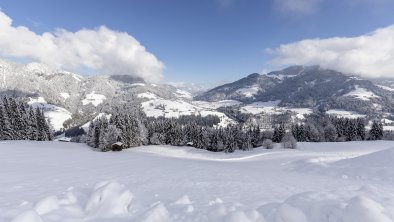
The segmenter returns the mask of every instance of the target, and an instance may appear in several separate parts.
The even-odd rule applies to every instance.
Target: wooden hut
[[[117,143],[113,143],[111,146],[111,150],[114,151],[122,151],[123,147],[124,149],[124,144],[121,142],[115,142]]]

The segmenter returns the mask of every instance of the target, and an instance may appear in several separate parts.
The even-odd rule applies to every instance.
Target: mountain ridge
[[[203,87],[198,85],[178,84],[153,84],[147,83],[141,79],[126,75],[99,75],[86,77],[70,72],[52,69],[40,63],[20,64],[0,59],[0,76],[1,94],[18,96],[30,103],[45,109],[47,117],[56,122],[56,130],[60,129],[63,124],[67,127],[82,125],[99,115],[110,112],[112,107],[123,103],[134,102],[140,103],[148,116],[154,116],[177,117],[181,115],[215,115],[221,118],[221,125],[232,123],[251,115],[275,115],[288,112],[294,113],[294,117],[301,119],[303,115],[317,110],[335,114],[347,112],[348,116],[371,116],[377,118],[389,118],[394,110],[394,89],[390,88],[392,82],[382,83],[375,83],[328,69],[324,69],[318,66],[294,66],[264,74],[253,73],[236,81],[215,87],[195,96],[196,92],[201,91]]]

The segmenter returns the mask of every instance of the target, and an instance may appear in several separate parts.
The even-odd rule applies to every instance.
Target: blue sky
[[[112,0],[57,1],[49,0],[6,0],[0,2],[0,6],[5,14],[13,20],[13,26],[24,26],[35,33],[54,32],[58,27],[75,33],[82,28],[94,29],[103,25],[112,30],[126,32],[137,40],[165,66],[163,70],[164,81],[201,82],[223,82],[235,80],[254,72],[260,72],[302,62],[287,59],[289,54],[283,55],[282,51],[271,54],[266,49],[278,49],[280,45],[295,43],[305,39],[330,39],[334,37],[357,37],[394,24],[394,1],[388,0],[227,0]],[[271,59],[282,58],[281,62],[273,64]],[[306,59],[307,64],[314,62]]]

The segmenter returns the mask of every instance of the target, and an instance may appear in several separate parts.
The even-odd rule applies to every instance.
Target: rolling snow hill
[[[93,152],[85,144],[55,142],[3,141],[0,145],[0,221],[7,222],[125,221],[179,221],[274,222],[378,222],[394,222],[394,190],[392,177],[394,169],[392,162],[394,143],[385,141],[333,143],[300,143],[298,150],[287,150],[277,147],[272,150],[257,148],[251,151],[237,151],[231,154],[209,152],[188,147],[154,146],[140,147],[119,152]]]

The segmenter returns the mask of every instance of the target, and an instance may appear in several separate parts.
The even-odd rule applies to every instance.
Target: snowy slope
[[[378,96],[372,92],[366,89],[362,88],[357,85],[356,85],[354,90],[342,96],[356,97],[355,98],[362,100],[368,101],[372,98],[376,98],[380,97]]]
[[[43,97],[40,97],[36,98],[30,98],[30,100],[28,104],[35,108],[36,107],[37,107],[41,108],[44,112],[45,117],[49,120],[54,130],[59,130],[63,127],[63,123],[67,120],[72,118],[71,113],[67,110],[61,107],[56,106],[51,104],[48,104]]]
[[[198,104],[192,104],[186,101],[182,100],[170,100],[162,98],[154,94],[150,93],[142,93],[137,95],[139,97],[149,99],[146,101],[141,103],[143,109],[147,116],[156,117],[163,116],[167,118],[177,118],[183,115],[200,115],[203,117],[208,115],[212,115],[216,116],[220,118],[219,126],[225,126],[231,123],[235,122],[229,118],[224,114],[215,110],[215,109],[202,106],[198,106]]]
[[[240,111],[243,113],[260,114],[258,113],[271,114],[269,115],[275,114],[279,114],[284,113],[289,111],[290,112],[294,113],[297,118],[302,119],[304,118],[304,115],[310,114],[313,112],[312,109],[308,108],[297,108],[279,107],[278,105],[281,101],[279,100],[275,100],[277,101],[260,102],[256,102],[243,106],[241,106]]]
[[[248,152],[236,152],[232,154],[213,153],[188,147],[154,146],[141,147],[120,152],[101,153],[92,151],[82,144],[51,142],[8,141],[0,143],[0,221],[29,222],[71,221],[75,222],[90,221],[216,221],[305,222],[385,222],[394,221],[394,189],[391,179],[382,175],[377,181],[376,174],[379,170],[393,171],[391,162],[393,142],[305,143],[301,143],[298,150],[284,150],[279,148],[268,150],[258,148]],[[350,176],[362,171],[366,172],[362,178]],[[356,167],[364,169],[357,172]],[[370,166],[370,161],[377,163]]]

